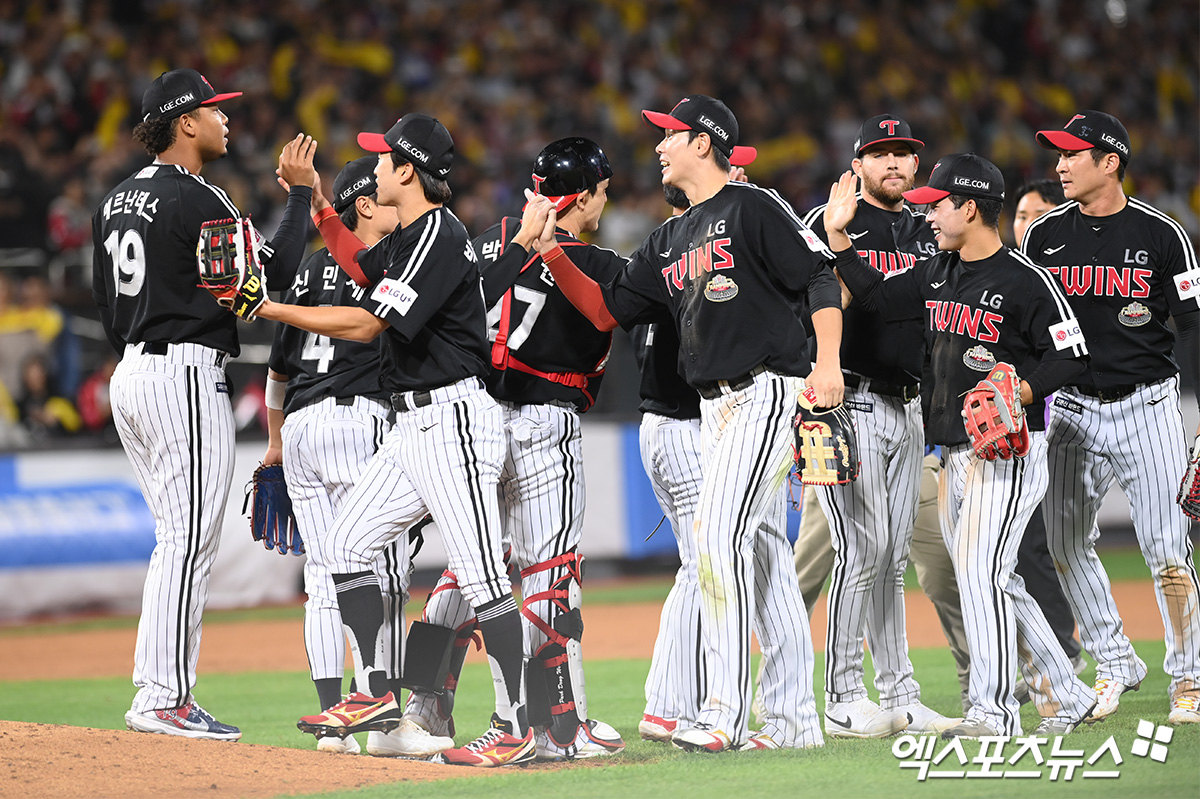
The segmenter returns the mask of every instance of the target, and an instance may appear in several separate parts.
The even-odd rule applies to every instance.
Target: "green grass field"
[[[1049,796],[1200,797],[1200,727],[1175,728],[1165,764],[1130,754],[1139,718],[1163,725],[1168,707],[1166,678],[1161,669],[1164,650],[1162,642],[1139,642],[1136,649],[1152,669],[1140,692],[1124,695],[1118,716],[1063,739],[1064,747],[1083,750],[1086,759],[1112,735],[1125,762],[1116,767],[1107,757],[1094,768],[1120,771],[1119,779],[1050,780],[1050,768],[1038,768],[1029,755],[1012,769],[1041,770],[1040,779],[918,779],[916,770],[901,769],[891,750],[895,741],[828,741],[822,750],[700,755],[638,740],[636,726],[644,706],[643,685],[648,666],[647,660],[601,660],[588,662],[588,692],[591,715],[615,725],[630,745],[620,756],[555,770],[515,769],[500,776],[404,785],[404,797],[534,796],[539,797],[685,797],[689,799],[736,799],[745,794],[786,797],[943,796],[968,797]],[[242,726],[244,742],[302,749],[313,749],[313,739],[295,731],[296,718],[312,711],[315,698],[306,672],[201,675],[196,696],[216,716]],[[0,718],[121,730],[133,690],[128,678],[65,681],[0,681]],[[912,657],[926,704],[949,714],[960,706],[952,659],[945,649],[913,650]],[[484,665],[468,664],[455,706],[460,744],[482,732],[491,710],[491,681]],[[319,795],[341,799],[397,796],[394,785]],[[272,617],[286,609],[218,614],[211,620],[234,624],[238,619]],[[823,660],[818,654],[815,679],[819,710],[822,706]],[[930,772],[979,769],[978,765],[959,766],[953,757]],[[1036,726],[1035,712],[1027,706],[1022,717],[1026,731]],[[967,744],[967,757],[978,754],[978,744]],[[605,601],[599,590],[588,601]],[[1003,751],[1009,757],[1017,750],[1011,744]],[[1094,675],[1090,668],[1082,677],[1089,681]],[[86,625],[111,623],[102,619]]]

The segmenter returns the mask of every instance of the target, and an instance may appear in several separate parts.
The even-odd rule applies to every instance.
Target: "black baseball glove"
[[[247,486],[243,514],[253,501],[251,516],[251,531],[255,541],[261,541],[267,550],[275,549],[281,554],[305,555],[305,548],[296,524],[291,501],[288,495],[282,465],[259,465]]]
[[[795,461],[802,483],[809,485],[833,485],[853,482],[858,475],[860,463],[856,442],[854,422],[850,412],[843,403],[828,409],[816,406],[815,393],[811,388],[807,388],[799,395],[797,412],[793,424],[795,440]]]

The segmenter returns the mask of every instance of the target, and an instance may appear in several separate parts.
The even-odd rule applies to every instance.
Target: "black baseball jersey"
[[[680,338],[680,370],[693,387],[740,377],[762,365],[782,374],[804,377],[810,373],[806,330],[800,318],[823,308],[840,307],[840,290],[830,267],[832,254],[777,192],[732,180],[712,197],[661,225],[662,236],[650,236],[614,281],[601,285],[604,300],[612,316],[627,329],[639,323],[653,322],[663,306],[671,310]]]
[[[508,216],[474,240],[473,246],[480,260],[486,303],[496,298],[488,313],[488,334],[492,344],[491,368],[487,381],[488,391],[497,399],[520,404],[535,404],[556,401],[572,402],[579,411],[587,411],[596,400],[611,347],[611,333],[600,331],[565,298],[539,254],[510,243],[520,228],[520,220]],[[627,260],[612,251],[587,244],[563,230],[557,230],[557,240],[583,272],[597,282],[606,283],[624,268]]]
[[[311,333],[289,325],[278,324],[276,330],[269,363],[271,369],[289,377],[284,407],[285,415],[328,397],[338,398],[364,396],[386,400],[390,395],[379,386],[380,342],[359,343]],[[322,249],[307,257],[301,264],[290,287],[283,293],[282,302],[306,307],[329,306],[358,306],[367,293],[341,270],[327,249]]]
[[[898,385],[909,385],[919,380],[924,360],[924,336],[923,321],[918,315],[886,324],[880,315],[867,312],[853,302],[844,312],[844,319],[840,357],[842,369],[870,378]],[[856,214],[847,232],[860,256],[886,277],[913,267],[917,258],[930,257],[938,253],[936,242],[924,215],[905,205],[901,211],[892,212],[869,203],[859,195]],[[828,242],[823,219],[826,203],[811,210],[802,220],[824,241]]]
[[[383,275],[373,285],[363,306],[391,325],[382,335],[380,385],[390,392],[434,389],[471,376],[485,378],[488,355],[486,321],[479,267],[465,227],[448,208],[436,207],[361,254],[358,260],[366,275]]]
[[[178,165],[156,162],[137,171],[107,195],[93,216],[93,297],[110,329],[110,340],[128,343],[149,342],[196,343],[237,355],[240,351],[235,317],[198,284],[196,252],[202,224],[212,220],[240,217],[238,210],[225,191]],[[262,258],[266,262],[274,252],[265,244]]]
[[[923,312],[928,359],[921,379],[927,442],[944,446],[968,443],[962,416],[963,394],[975,386],[998,362],[1013,364],[1019,377],[1028,380],[1042,361],[1073,359],[1086,361],[1088,346],[1067,300],[1052,275],[1017,252],[1002,246],[997,253],[979,261],[963,262],[957,252],[942,252],[932,258],[918,260],[912,269],[885,280],[851,250],[838,254],[837,268],[856,299],[868,309],[875,309],[887,318],[901,318],[917,309]],[[1030,430],[1044,430],[1044,397],[1035,396],[1035,402],[1026,408]]]
[[[641,377],[639,388],[641,400],[638,411],[652,413],[676,419],[698,419],[700,415],[700,395],[687,383],[679,372],[679,343],[677,331],[669,317],[664,317],[664,321],[655,323],[635,326],[630,332]]]
[[[1174,337],[1167,323],[1168,317],[1200,311],[1200,271],[1192,244],[1180,224],[1150,205],[1131,197],[1123,210],[1104,218],[1082,215],[1077,202],[1067,202],[1031,223],[1022,246],[1025,254],[1057,276],[1087,338],[1093,357],[1090,367],[1074,382],[1085,387],[1106,388],[1163,380],[1180,370],[1174,355]]]

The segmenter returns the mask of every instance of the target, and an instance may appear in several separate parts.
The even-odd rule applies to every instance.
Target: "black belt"
[[[142,353],[151,355],[164,356],[168,354],[169,349],[172,345],[168,342],[144,342],[140,345]],[[223,368],[229,357],[228,353],[214,350],[215,354],[214,361],[214,365]]]
[[[1074,386],[1073,388],[1081,394],[1100,399],[1102,403],[1111,403],[1122,399],[1131,395],[1139,389],[1142,384],[1128,384],[1103,388],[1099,388],[1088,386]]]
[[[873,378],[868,378],[869,382],[867,390],[868,392],[902,399],[905,403],[910,402],[920,396],[920,384],[892,384],[877,380]],[[844,373],[844,383],[847,388],[859,388],[862,382],[862,378],[856,374]]]
[[[431,391],[417,391],[412,393],[412,399],[410,403],[406,396],[408,392],[400,393],[393,393],[390,398],[391,402],[391,407],[398,412],[405,412],[428,406],[432,404],[432,398]]]
[[[355,397],[353,396],[349,396],[347,397],[338,397],[336,400],[336,405],[341,406],[350,406],[354,405]]]
[[[730,392],[740,391],[750,387],[756,376],[764,371],[764,367],[759,366],[744,375],[726,380],[698,384],[696,388],[701,397],[708,400],[715,399],[721,396],[723,386],[728,386]]]

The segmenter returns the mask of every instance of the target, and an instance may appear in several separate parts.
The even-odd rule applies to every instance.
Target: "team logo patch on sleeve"
[[[1084,337],[1078,322],[1073,318],[1058,324],[1050,326],[1049,331],[1056,349],[1060,351],[1067,348],[1084,344]]]
[[[381,307],[387,307],[397,311],[401,316],[405,316],[420,295],[409,285],[403,281],[389,278],[380,282],[373,292],[373,298],[378,301]]]
[[[1152,314],[1149,308],[1138,302],[1133,302],[1121,309],[1118,315],[1118,321],[1124,326],[1131,328],[1142,327],[1151,321]]]
[[[738,295],[739,288],[735,282],[726,275],[718,274],[708,281],[704,290],[704,294],[707,299],[714,302],[722,302],[729,301]]]
[[[227,382],[215,382],[215,388],[216,392],[220,394],[229,394],[229,388]]]
[[[963,356],[963,361],[966,366],[974,370],[982,372],[988,372],[997,365],[994,354],[981,345],[976,345],[967,350]]]
[[[1200,296],[1200,267],[1175,276],[1174,279],[1180,300],[1186,300]]]

